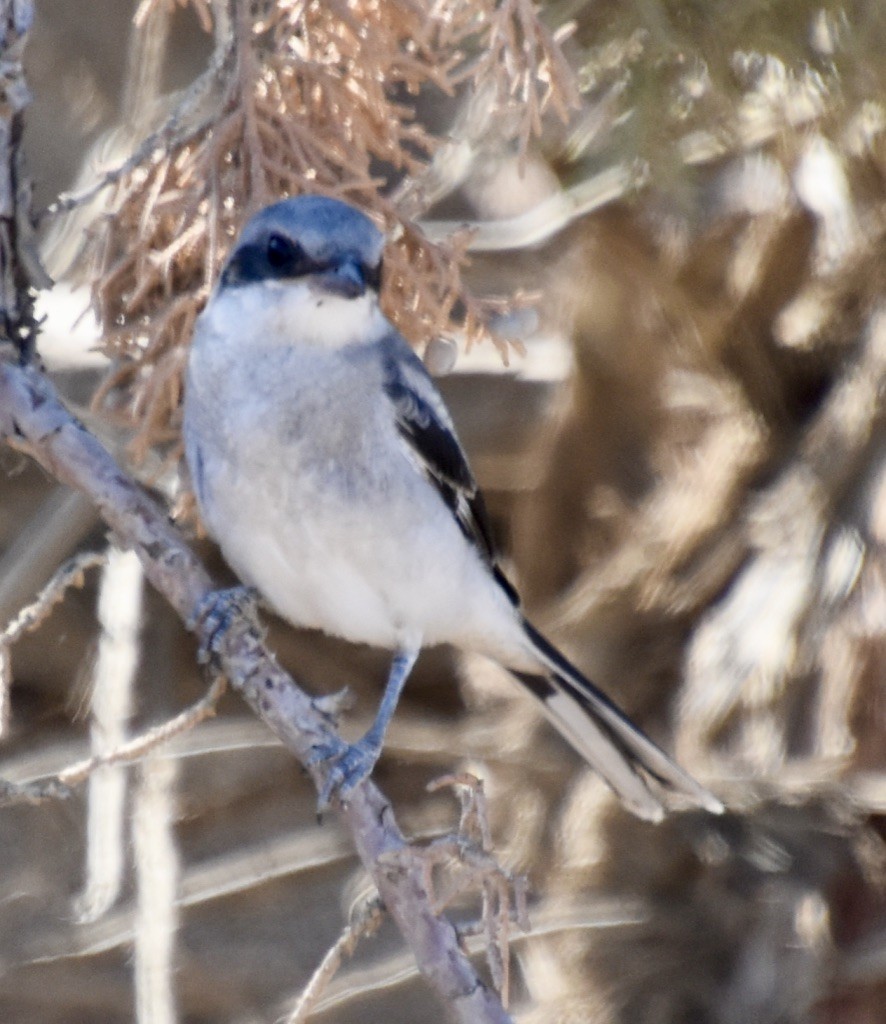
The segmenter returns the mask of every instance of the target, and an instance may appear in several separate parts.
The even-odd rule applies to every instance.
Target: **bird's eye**
[[[272,233],[267,239],[267,256],[268,262],[272,269],[281,271],[286,270],[293,271],[304,255],[300,247],[290,239],[278,233]]]

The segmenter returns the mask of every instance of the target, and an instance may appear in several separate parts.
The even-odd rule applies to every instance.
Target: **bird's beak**
[[[317,275],[318,281],[323,290],[345,298],[356,298],[362,296],[366,291],[367,286],[364,272],[360,263],[352,258],[346,258]]]

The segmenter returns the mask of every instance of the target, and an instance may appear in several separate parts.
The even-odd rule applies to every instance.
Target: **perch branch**
[[[276,663],[265,645],[256,622],[248,616],[234,614],[229,627],[219,636],[205,636],[206,618],[197,621],[195,612],[210,600],[214,587],[205,569],[171,525],[164,510],[126,475],[103,447],[60,403],[49,380],[34,367],[0,363],[0,436],[15,449],[26,452],[58,480],[87,494],[122,545],[136,551],[152,584],[164,595],[182,619],[196,631],[202,646],[215,652],[224,675],[282,742],[305,764],[314,746],[333,740],[329,719]],[[454,1019],[465,1024],[503,1024],[511,1019],[459,947],[456,930],[446,918],[436,915],[420,869],[413,864],[393,865],[389,855],[408,846],[396,822],[389,802],[371,782],[357,786],[341,813],[352,834],[359,855],[386,906],[412,950],[421,971],[449,1009]],[[317,784],[322,785],[323,765],[308,768]]]

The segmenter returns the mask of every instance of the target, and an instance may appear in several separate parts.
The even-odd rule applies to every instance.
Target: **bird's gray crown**
[[[325,275],[345,267],[349,276],[361,275],[365,287],[379,288],[384,236],[362,212],[344,202],[324,196],[308,195],[284,199],[261,210],[247,222],[222,274],[221,287],[230,287],[258,281],[299,278],[309,275]]]

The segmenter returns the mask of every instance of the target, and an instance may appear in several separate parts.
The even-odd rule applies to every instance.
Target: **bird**
[[[420,358],[380,309],[385,236],[365,213],[339,199],[310,194],[280,199],[256,213],[245,225],[196,324],[186,366],[183,429],[185,455],[201,518],[239,579],[289,623],[392,652],[389,674],[374,721],[359,741],[319,745],[311,760],[327,765],[319,808],[343,801],[374,769],[400,695],[422,648],[441,644],[485,655],[505,667],[538,703],[551,722],[633,813],[652,822],[660,820],[674,799],[719,814],[721,801],[674,762],[525,617],[515,588],[504,573],[483,498],[442,397]]]

